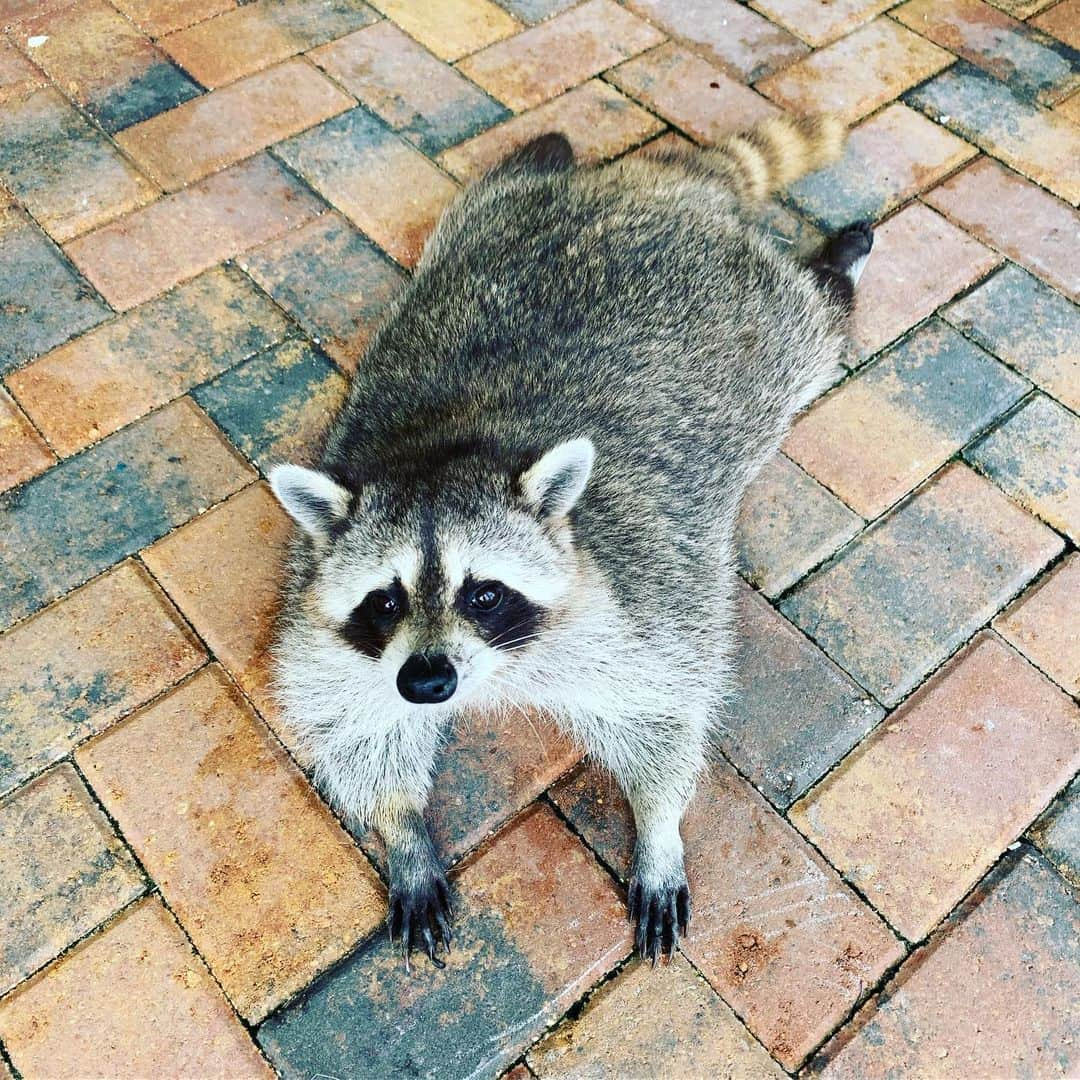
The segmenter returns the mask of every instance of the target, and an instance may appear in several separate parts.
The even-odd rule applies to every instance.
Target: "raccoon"
[[[653,960],[674,949],[692,917],[679,825],[706,757],[711,722],[731,685],[733,530],[741,496],[801,410],[835,379],[855,282],[873,242],[863,223],[840,233],[808,264],[782,251],[751,218],[768,194],[839,155],[844,132],[833,118],[772,119],[711,149],[580,167],[566,138],[551,132],[520,148],[450,204],[430,238],[414,275],[375,334],[314,469],[283,463],[269,477],[277,498],[298,524],[276,652],[278,690],[289,726],[301,737],[317,783],[351,825],[376,828],[387,845],[390,933],[406,954],[420,946],[438,965],[451,943],[451,889],[422,817],[438,750],[456,721],[472,710],[543,710],[617,778],[633,809],[637,835],[628,900],[638,953]]]

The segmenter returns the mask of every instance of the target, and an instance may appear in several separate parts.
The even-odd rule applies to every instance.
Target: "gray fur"
[[[781,253],[741,209],[728,175],[703,157],[627,160],[594,169],[517,159],[465,191],[444,214],[407,289],[397,300],[358,368],[347,403],[330,431],[320,466],[334,481],[320,525],[296,498],[297,474],[274,476],[278,495],[309,530],[297,539],[278,652],[281,695],[289,724],[304,740],[319,782],[344,814],[380,829],[390,850],[393,930],[428,946],[446,912],[434,884],[444,879],[421,819],[437,749],[462,708],[544,707],[618,778],[633,804],[638,834],[630,901],[643,954],[671,947],[690,916],[679,824],[704,761],[709,721],[729,686],[734,524],[743,490],[778,447],[794,416],[835,379],[846,306],[814,270]],[[486,550],[544,609],[541,630],[502,649],[482,643],[452,608],[462,562],[484,562]],[[336,627],[368,589],[406,579],[416,603],[380,657],[363,656],[339,640]],[[461,690],[445,705],[410,706],[393,691],[392,674],[410,652],[437,649],[462,669]],[[587,482],[579,497],[541,507],[525,473],[547,452],[575,438],[592,441],[575,445]]]

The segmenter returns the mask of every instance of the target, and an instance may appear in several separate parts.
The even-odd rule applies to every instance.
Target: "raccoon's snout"
[[[427,655],[414,653],[405,662],[399,671],[396,682],[402,697],[413,704],[431,704],[445,702],[454,694],[458,681],[457,674],[454,667],[444,654]]]

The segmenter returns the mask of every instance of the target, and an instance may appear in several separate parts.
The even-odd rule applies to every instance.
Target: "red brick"
[[[1068,697],[994,635],[985,631],[895,712],[880,729],[791,810],[790,819],[851,879],[900,932],[912,941],[923,938],[943,918],[1080,767],[1080,711]]]
[[[459,70],[498,99],[517,112],[536,105],[637,53],[664,40],[664,36],[611,0],[588,0],[584,4],[537,26],[470,56],[457,65]]]
[[[833,0],[829,3],[823,3],[819,0],[753,0],[751,6],[815,47],[823,46],[845,35],[882,12],[891,5],[891,0]]]
[[[491,0],[426,0],[421,5],[409,0],[378,0],[377,8],[437,56],[450,62],[521,30],[519,23]]]
[[[834,112],[849,121],[857,120],[948,65],[953,59],[950,54],[889,19],[882,17],[758,83],[758,90],[781,105],[798,112]]]
[[[1062,0],[1047,11],[1030,20],[1031,25],[1058,38],[1075,49],[1080,49],[1080,0]]]
[[[244,705],[219,669],[211,666],[162,699],[88,744],[77,755],[79,763],[241,1015],[255,1022],[298,991],[382,922],[385,905],[373,871],[257,717]]]
[[[1030,588],[1011,606],[994,620],[993,627],[1033,663],[1074,696],[1080,696],[1080,624],[1076,620],[1077,600],[1080,595],[1080,554],[1074,553]]]
[[[552,130],[563,131],[573,144],[578,160],[588,163],[613,157],[663,130],[662,123],[604,82],[592,80],[547,103],[516,117],[440,154],[438,161],[452,174],[464,182],[477,179],[515,149],[537,136]]]
[[[746,128],[763,119],[778,113],[776,107],[762,97],[677,43],[669,42],[614,69],[607,77],[623,92],[644,104],[699,142],[709,144],[717,142],[724,136]]]
[[[176,190],[349,108],[355,102],[306,62],[298,58],[249,77],[131,127],[116,136],[117,143],[168,192]]]
[[[260,155],[171,196],[166,197],[120,221],[74,241],[65,247],[68,255],[114,307],[124,311],[226,259],[277,236],[317,216],[322,206],[268,156]]]
[[[114,6],[129,17],[147,33],[155,38],[176,30],[181,29],[235,7],[238,0],[113,0]]]
[[[627,6],[674,37],[688,43],[694,51],[704,56],[733,78],[742,82],[752,82],[783,67],[807,53],[806,47],[788,32],[734,0],[629,0]]]
[[[815,1068],[835,1080],[871,1080],[894,1076],[947,1077],[1072,1076],[1080,1067],[1074,1007],[1080,996],[1080,919],[1074,893],[1037,856],[1026,852],[1008,860],[986,880],[927,947],[905,965],[876,1001],[869,1003],[826,1050]]]
[[[855,363],[866,359],[938,308],[942,304],[989,272],[1001,260],[995,254],[938,215],[917,203],[905,208],[876,230],[874,248],[856,292],[856,305],[850,328]]]
[[[24,414],[8,394],[0,389],[0,493],[44,471],[58,459]]]
[[[63,763],[0,802],[0,862],[5,868],[0,880],[0,906],[5,914],[0,930],[0,996],[143,892],[144,882],[129,852],[112,830],[71,766]]]
[[[1026,181],[997,162],[981,157],[951,179],[923,196],[925,201],[978,238],[1027,268],[1076,302],[1080,302],[1080,260],[1076,259],[1076,237],[1080,228],[1080,215],[1074,209]]]
[[[155,1076],[217,1076],[273,1078],[273,1072],[263,1060],[222,993],[168,911],[155,896],[138,904],[98,935],[85,942],[33,982],[27,984],[0,1004],[0,1034],[22,1075],[82,1080],[90,1076],[132,1080]]]
[[[26,96],[45,85],[46,80],[42,72],[22,55],[9,40],[0,37],[0,104],[10,100],[15,100]]]

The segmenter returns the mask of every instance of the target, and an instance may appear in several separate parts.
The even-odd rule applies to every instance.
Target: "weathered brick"
[[[84,1080],[89,1076],[106,1076],[122,1080],[171,1075],[254,1077],[270,1079],[273,1075],[225,998],[167,910],[156,897],[135,906],[102,933],[85,942],[32,983],[28,984],[0,1004],[0,1034],[24,1076],[47,1076],[61,1080]]]
[[[145,885],[133,859],[100,812],[71,766],[64,764],[47,773],[0,802],[0,860],[6,870],[0,879],[0,903],[5,914],[0,930],[0,994],[8,990],[136,897]]]
[[[361,0],[256,0],[170,35],[161,42],[162,47],[205,86],[218,87],[372,23],[377,15]]]
[[[0,38],[0,105],[10,100],[22,98],[45,85],[46,80],[43,73],[25,58],[11,42],[5,38]]]
[[[402,270],[336,212],[329,212],[284,236],[248,253],[239,263],[244,270],[303,326],[304,330],[346,371],[353,372],[386,308],[403,286]]]
[[[744,494],[736,535],[740,573],[770,597],[775,597],[832,554],[862,528],[863,521],[837,498],[782,454],[776,454]]]
[[[835,0],[826,4],[818,0],[752,0],[752,6],[805,41],[817,48],[845,35],[876,16],[890,6],[889,0]]]
[[[1080,540],[1080,419],[1049,398],[1036,393],[1022,408],[965,451],[965,458],[1017,501],[1076,542]]]
[[[571,140],[578,160],[588,163],[614,156],[664,130],[661,122],[603,81],[592,80],[547,103],[496,126],[467,141],[440,154],[438,160],[448,171],[462,181],[474,181],[515,149],[537,136],[552,130],[561,131]]]
[[[267,155],[259,155],[180,192],[161,199],[113,225],[107,226],[67,244],[66,253],[117,310],[127,310],[235,255],[278,236],[318,215],[323,206]]]
[[[951,179],[924,196],[925,201],[978,238],[1027,268],[1080,303],[1080,269],[1075,258],[1075,238],[1080,230],[1080,214],[992,160],[981,156]]]
[[[719,740],[730,760],[779,808],[784,810],[840,759],[884,716],[884,710],[796,629],[749,588],[739,588],[738,690],[717,721]]]
[[[1054,3],[1054,0],[990,0],[995,6],[1018,19],[1025,19]]]
[[[510,115],[509,111],[451,67],[436,58],[387,19],[307,54],[364,104],[426,154],[432,155],[476,134]]]
[[[901,945],[876,916],[841,880],[834,870],[728,766],[717,763],[702,783],[683,824],[688,876],[695,905],[690,934],[680,948],[783,1066],[794,1070],[883,972],[902,955]],[[625,876],[631,826],[630,810],[616,788],[596,770],[571,802],[558,787],[552,793],[578,830]],[[602,822],[598,842],[595,821]]]
[[[1080,710],[1067,696],[992,633],[982,633],[891,716],[888,721],[790,812],[790,818],[909,940],[922,939],[949,912],[1080,766]]]
[[[788,32],[734,0],[629,0],[627,6],[673,36],[689,43],[692,48],[718,66],[731,77],[742,82],[753,82],[807,54],[807,48]]]
[[[1080,130],[1069,121],[1024,99],[991,75],[964,61],[959,61],[949,69],[907,95],[906,100],[960,135],[1073,204],[1080,200]]]
[[[1030,20],[1030,25],[1050,34],[1076,49],[1080,49],[1080,0],[1062,0],[1047,11]]]
[[[718,142],[724,136],[746,128],[779,112],[771,103],[679,44],[669,42],[619,66],[608,74],[610,81],[625,93],[641,102],[699,142],[708,145]]]
[[[877,999],[867,1005],[841,1035],[826,1048],[818,1067],[830,1078],[858,1080],[889,1076],[950,1076],[965,1077],[1071,1075],[1080,1065],[1075,1036],[1075,1018],[1071,1005],[1080,997],[1080,920],[1075,898],[1062,881],[1032,853],[1007,858],[918,957],[908,962]]]
[[[125,130],[116,137],[117,142],[164,190],[172,192],[351,107],[355,102],[303,59],[295,59],[258,73]]]
[[[1016,602],[994,620],[993,627],[1033,663],[1074,696],[1080,696],[1080,625],[1076,618],[1076,605],[1080,590],[1080,555],[1074,553],[1019,597]]]
[[[499,0],[501,6],[517,18],[530,25],[543,21],[574,5],[579,0]]]
[[[456,921],[453,951],[440,971],[414,955],[413,963],[424,971],[409,976],[397,947],[380,934],[298,1000],[263,1023],[257,1038],[270,1058],[284,1075],[388,1076],[410,1070],[420,1075],[498,1075],[558,1015],[631,950],[624,905],[611,881],[549,809],[537,805],[506,830],[454,879]]]
[[[780,1078],[785,1075],[705,981],[678,955],[673,961],[652,969],[638,961],[597,991],[577,1018],[565,1021],[528,1053],[528,1060],[535,1075],[544,1080],[589,1076],[674,1076],[685,1078],[713,1076],[739,1080]]]
[[[873,519],[908,493],[979,432],[1020,399],[1031,385],[940,320],[933,319],[819,402],[798,420],[784,444],[784,452],[864,517]]]
[[[863,117],[949,64],[953,58],[950,54],[887,18],[881,16],[843,38],[757,83],[757,89],[780,105],[798,112],[834,112],[850,122]]]
[[[408,0],[378,0],[378,9],[442,60],[453,61],[517,32],[521,27],[515,19],[491,0],[426,0],[422,5]]]
[[[258,718],[244,705],[219,668],[206,668],[171,694],[98,737],[77,753],[77,760],[241,1015],[255,1022],[302,988],[382,922],[384,904],[374,872]]]
[[[1015,265],[1008,264],[966,297],[952,304],[942,312],[943,317],[981,345],[1032,380],[1048,393],[1076,411],[1080,411],[1080,309],[1034,277]]]
[[[1077,93],[1057,104],[1054,109],[1055,113],[1060,116],[1079,126],[1080,126],[1080,92]]]
[[[1021,95],[1049,103],[1065,97],[1080,85],[1080,54],[1031,28],[981,0],[909,0],[891,12],[891,16],[917,32],[982,69]]]
[[[0,208],[0,373],[5,372],[100,322],[108,316],[109,310],[101,300],[81,279],[35,224],[17,210]]]
[[[56,456],[41,437],[24,414],[6,392],[0,389],[0,493],[40,473],[56,462]]]
[[[346,396],[345,378],[305,341],[290,340],[253,358],[194,391],[193,396],[250,460],[264,470],[272,463],[283,461],[310,461],[319,447],[325,428]]]
[[[245,484],[253,475],[201,412],[185,398],[147,417],[79,455],[66,460],[0,499],[0,514],[6,518],[6,557],[0,565],[0,625],[7,626],[127,556]]]
[[[1075,887],[1080,887],[1080,777],[1077,777],[1030,829],[1030,835],[1032,840],[1055,866],[1060,874]]]
[[[497,99],[518,112],[539,104],[621,61],[663,41],[663,35],[612,0],[588,0],[583,4],[542,24],[473,54],[459,63],[457,68]]]
[[[816,640],[828,654],[887,706],[898,702],[975,631],[1062,549],[1061,539],[1010,502],[996,488],[960,463],[944,469],[935,480],[856,539],[833,561],[800,583],[781,603],[781,610]]]
[[[193,24],[235,7],[238,0],[112,0],[115,7],[134,21],[140,28],[153,37],[158,37]]]
[[[294,744],[288,732],[281,729],[272,693],[270,663],[268,654],[282,581],[284,553],[290,530],[289,520],[265,485],[257,482],[154,544],[142,553],[143,560],[219,660],[291,749]]]
[[[410,144],[393,132],[386,124],[359,107],[345,113],[279,145],[275,153],[402,265],[411,266],[418,260],[427,237],[444,208],[457,192],[457,186]]]
[[[0,693],[0,791],[5,791],[56,760],[87,737],[105,729],[119,717],[147,701],[201,665],[206,654],[182,622],[173,607],[136,564],[127,561],[0,637],[0,665],[6,674]]]
[[[855,128],[850,134],[844,156],[833,166],[804,178],[788,189],[788,199],[802,212],[830,231],[839,231],[853,221],[863,220],[878,221],[894,208],[926,188],[976,154],[976,149],[903,104],[894,103]]]
[[[45,8],[42,13],[19,24],[19,34],[46,39],[33,52],[34,61],[107,131],[114,132],[176,106],[202,93],[199,87],[164,56],[143,33],[104,0],[79,0],[56,8]]]
[[[237,271],[219,267],[49,353],[9,376],[10,388],[59,453],[66,456],[111,433],[155,407],[170,400],[282,338],[289,326],[282,314]]]
[[[47,87],[21,100],[9,101],[0,111],[0,179],[52,237],[61,243],[153,200],[158,190],[127,161],[106,138],[54,89]]]
[[[875,231],[875,246],[856,291],[856,305],[850,328],[852,343],[850,360],[857,365],[991,270],[1001,258],[925,206],[915,203],[905,208]]]

